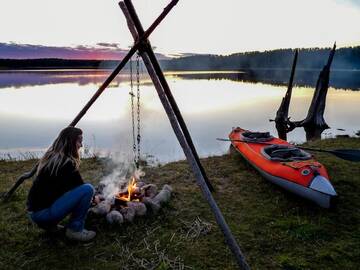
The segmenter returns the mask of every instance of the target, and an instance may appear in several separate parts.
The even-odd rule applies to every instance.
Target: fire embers
[[[107,223],[114,224],[121,224],[124,222],[132,222],[136,216],[143,216],[149,213],[157,213],[163,204],[170,200],[172,189],[169,185],[164,185],[161,191],[159,193],[156,185],[152,184],[148,184],[136,180],[134,176],[125,187],[122,187],[121,191],[110,200],[106,200],[101,197],[101,191],[103,187],[99,186],[97,189],[97,193],[103,201],[101,201],[89,210],[91,213],[101,216],[106,216]]]

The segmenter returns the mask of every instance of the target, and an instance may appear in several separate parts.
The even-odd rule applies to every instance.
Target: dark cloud
[[[91,49],[91,47],[82,45],[79,45],[75,47],[76,49],[81,50],[86,50]],[[71,49],[71,47],[70,47],[66,47],[64,48]]]
[[[102,42],[95,44],[101,47],[117,48],[120,48],[120,45],[116,43],[108,43]]]
[[[196,53],[171,53],[173,54],[168,54],[169,57],[173,58],[186,57],[191,56],[202,55],[202,54]],[[207,54],[203,54],[204,55],[209,55]]]
[[[37,45],[25,44],[17,44],[12,42],[10,43],[0,43],[0,59],[27,59],[50,58],[73,59],[98,60],[117,60],[121,59],[125,56],[128,51],[127,49],[121,49],[118,44],[114,43],[99,43],[95,46],[87,46],[81,45],[74,47],[61,47]],[[158,59],[167,59],[169,58],[161,54],[157,53]]]
[[[103,48],[87,46],[80,45],[76,47],[60,47],[50,46],[36,45],[26,44],[4,43],[0,43],[0,58],[7,59],[25,59],[48,58],[78,59],[90,59],[113,60],[117,60],[123,58],[127,51],[119,48],[109,47],[103,47]]]

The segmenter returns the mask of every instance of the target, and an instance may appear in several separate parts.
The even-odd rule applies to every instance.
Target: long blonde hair
[[[37,175],[42,170],[49,169],[51,174],[57,175],[58,171],[64,164],[70,160],[75,166],[78,170],[80,163],[80,157],[78,149],[76,145],[77,141],[82,134],[82,130],[78,128],[69,126],[63,129],[53,143],[49,148],[44,155],[40,160],[37,171]]]

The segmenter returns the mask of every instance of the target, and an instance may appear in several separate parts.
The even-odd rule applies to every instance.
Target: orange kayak
[[[311,154],[294,146],[283,140],[273,137],[267,132],[263,133],[257,132],[252,132],[238,127],[232,130],[229,137],[234,148],[266,179],[298,195],[315,202],[320,206],[325,208],[329,208],[337,194],[329,179],[326,169],[322,164],[315,160]]]

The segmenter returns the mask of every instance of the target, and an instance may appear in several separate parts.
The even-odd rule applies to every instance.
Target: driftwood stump
[[[293,62],[292,67],[290,78],[288,85],[288,88],[284,98],[283,98],[279,108],[276,114],[275,122],[276,124],[276,128],[278,132],[279,138],[286,140],[287,138],[287,133],[293,129],[293,125],[290,124],[289,116],[288,115],[289,111],[289,107],[292,93],[293,81],[296,67],[298,54],[298,50],[296,50]]]
[[[329,82],[330,67],[335,53],[336,45],[335,43],[332,50],[330,53],[329,58],[327,63],[324,67],[319,76],[314,94],[308,113],[307,117],[301,122],[302,126],[307,127],[312,127],[318,129],[325,129],[330,128],[325,121],[323,115],[325,110],[326,98],[328,90]]]
[[[304,127],[307,140],[310,140],[320,138],[323,131],[329,128],[324,118],[324,114],[328,89],[329,85],[330,69],[336,48],[336,43],[335,43],[329,55],[327,63],[323,68],[319,75],[311,104],[309,108],[308,113],[305,119],[300,121],[290,121],[288,113],[292,90],[293,73],[295,68],[297,55],[295,55],[291,77],[289,83],[288,90],[285,95],[277,112],[276,118],[275,120],[280,139],[286,139],[286,134],[297,127]]]

